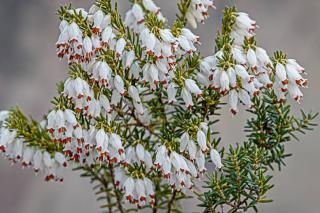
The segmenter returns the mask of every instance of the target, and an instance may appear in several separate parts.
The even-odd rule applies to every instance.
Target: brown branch
[[[112,182],[113,186],[116,199],[118,207],[119,212],[124,213],[124,210],[122,206],[121,201],[122,200],[121,195],[120,195],[115,183],[113,171],[113,167],[112,164],[109,164],[109,169],[110,175]]]
[[[93,170],[95,169],[89,166],[86,167],[82,167],[83,169],[84,170],[90,172],[90,174],[100,182],[103,186],[105,190],[107,203],[108,203],[108,207],[109,213],[112,213],[113,212],[111,204],[112,202],[110,196],[110,195],[107,190],[108,190],[108,187],[109,183],[103,176],[97,175],[99,174],[95,171]]]
[[[174,203],[174,202],[177,192],[175,189],[170,200],[168,204],[168,209],[167,213],[171,213],[172,211],[172,206]]]
[[[117,112],[119,115],[120,113],[123,118],[125,116],[123,115],[128,115],[132,117],[135,121],[137,123],[132,123],[128,124],[130,123],[126,124],[129,126],[130,125],[135,126],[135,125],[145,128],[150,134],[155,136],[159,138],[160,136],[160,135],[156,133],[152,130],[152,126],[150,125],[146,125],[141,122],[139,118],[137,118],[136,114],[135,116],[134,110],[131,110],[131,112],[128,111],[127,113],[123,112],[120,108],[116,107],[113,107],[113,110]]]
[[[155,197],[155,201],[154,206],[152,209],[152,213],[157,213],[157,200]]]
[[[137,118],[134,112],[134,110],[132,110],[131,115],[137,123],[137,125],[138,125],[148,130],[150,134],[151,134],[157,137],[160,137],[160,135],[154,132],[151,128],[151,126],[146,125],[141,122],[139,118]]]
[[[111,204],[112,203],[111,198],[109,195],[110,194],[106,191],[106,197],[107,201],[109,205],[108,206],[109,213],[112,213],[113,212]],[[105,187],[106,190],[108,189],[108,184],[110,183],[106,182]]]

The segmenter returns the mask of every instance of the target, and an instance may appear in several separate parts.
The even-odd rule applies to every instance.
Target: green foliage
[[[203,204],[201,206],[206,207],[205,212],[217,212],[218,210],[232,212],[246,211],[251,208],[257,209],[255,204],[270,201],[265,196],[266,192],[273,187],[269,182],[272,176],[267,175],[267,170],[264,166],[263,162],[265,157],[263,149],[249,143],[245,143],[242,145],[237,145],[236,147],[230,146],[224,162],[224,168],[222,174],[216,173],[209,177],[205,187],[209,188],[209,192],[205,193],[202,200]]]
[[[223,35],[230,34],[232,30],[235,23],[236,15],[237,11],[236,7],[226,7],[223,12],[224,14],[224,15],[222,19],[222,33]]]
[[[209,190],[200,198],[202,202],[200,206],[205,207],[205,212],[243,212],[252,209],[258,212],[258,204],[271,202],[272,200],[267,197],[267,193],[273,186],[270,182],[272,178],[269,168],[273,169],[276,164],[280,170],[284,164],[284,159],[292,154],[286,153],[285,144],[294,138],[297,139],[296,133],[300,132],[304,134],[306,130],[312,130],[312,127],[317,125],[311,122],[317,117],[318,113],[310,113],[306,114],[301,110],[302,117],[298,118],[292,115],[290,111],[290,105],[287,103],[280,103],[276,101],[276,97],[273,92],[267,90],[261,98],[254,98],[254,107],[248,111],[254,116],[248,120],[244,131],[248,132],[247,141],[242,144],[237,144],[235,147],[231,145],[223,161],[224,167],[222,172],[216,172],[208,177],[208,181],[206,181],[205,186]]]
[[[178,21],[184,24],[185,26],[186,22],[186,15],[189,9],[190,5],[192,1],[193,0],[180,0],[180,2],[176,5],[178,5],[178,9],[180,13],[181,14],[177,14]]]
[[[318,116],[318,113],[310,113],[306,114],[301,110],[302,118],[297,118],[290,113],[291,109],[290,105],[286,103],[279,103],[272,91],[265,91],[265,95],[261,99],[257,98],[254,99],[254,108],[248,111],[256,116],[252,119],[248,119],[245,131],[249,133],[248,138],[249,142],[253,143],[265,149],[267,158],[265,164],[266,165],[272,168],[275,163],[280,170],[282,165],[285,165],[284,160],[287,157],[291,156],[291,154],[285,152],[285,143],[291,141],[293,137],[298,140],[296,134],[299,132],[304,134],[306,130],[313,130],[312,127],[317,125],[311,122]]]

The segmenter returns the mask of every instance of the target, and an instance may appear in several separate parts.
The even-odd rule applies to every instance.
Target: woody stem
[[[113,186],[115,195],[116,197],[117,204],[119,212],[124,213],[123,206],[122,208],[121,195],[119,193],[118,188],[117,190],[116,184],[114,178],[113,168],[112,164],[109,164],[109,171]]]
[[[174,202],[177,191],[175,189],[170,200],[168,204],[168,211],[166,212],[171,213],[172,211],[172,206]]]

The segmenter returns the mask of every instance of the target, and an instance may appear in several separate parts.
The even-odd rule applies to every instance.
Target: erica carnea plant
[[[62,181],[64,167],[82,171],[82,176],[91,178],[104,212],[126,212],[144,209],[148,212],[187,212],[179,206],[183,200],[195,198],[204,212],[242,212],[252,209],[258,212],[257,205],[271,201],[266,194],[272,187],[272,170],[284,166],[284,159],[290,155],[285,148],[286,143],[297,137],[296,133],[303,133],[315,125],[311,122],[318,114],[304,114],[298,118],[290,113],[290,105],[286,102],[287,95],[299,102],[302,98],[301,88],[306,87],[308,82],[304,77],[304,68],[280,51],[271,56],[257,44],[255,33],[258,25],[248,14],[238,11],[236,7],[226,7],[223,11],[222,26],[215,40],[215,52],[209,56],[202,56],[196,49],[201,40],[187,26],[195,28],[208,17],[208,10],[216,7],[211,0],[181,0],[178,4],[177,18],[171,23],[163,16],[159,7],[151,0],[130,0],[132,6],[123,19],[117,9],[117,4],[107,0],[97,0],[88,11],[68,5],[60,7],[58,14],[61,21],[59,26],[60,34],[56,44],[58,57],[68,62],[70,71],[66,80],[58,84],[58,94],[52,101],[53,107],[40,123],[27,117],[17,108],[0,112],[0,148],[4,157],[25,167],[32,167],[35,171],[44,173],[46,181]],[[251,114],[244,129],[248,135],[243,143],[223,148],[214,129],[218,125],[219,109],[228,107],[233,115],[237,114],[242,104]],[[226,95],[228,104],[224,104],[222,100]]]

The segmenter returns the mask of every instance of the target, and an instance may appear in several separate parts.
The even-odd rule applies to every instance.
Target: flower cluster
[[[88,12],[82,9],[76,9],[64,8],[60,28],[60,34],[57,44],[57,53],[59,57],[67,59],[70,65],[78,68],[72,70],[69,77],[65,82],[61,100],[68,102],[70,106],[66,108],[65,104],[57,103],[57,107],[48,114],[48,130],[53,141],[62,144],[68,159],[83,164],[106,163],[115,165],[115,179],[119,189],[124,192],[126,200],[133,204],[141,206],[154,203],[155,186],[151,175],[159,173],[163,178],[163,183],[171,185],[174,190],[185,191],[193,187],[193,179],[204,173],[206,158],[209,152],[216,167],[220,169],[222,165],[219,153],[212,148],[207,136],[211,131],[203,119],[196,134],[186,132],[177,137],[171,139],[181,144],[174,147],[168,142],[159,142],[162,138],[162,132],[154,132],[149,130],[155,121],[148,107],[148,102],[158,98],[161,102],[182,107],[186,110],[191,109],[197,99],[201,99],[203,92],[199,84],[193,75],[185,75],[178,74],[181,70],[181,63],[196,52],[196,45],[200,43],[199,37],[186,27],[177,28],[173,30],[166,26],[166,21],[163,17],[158,6],[151,0],[144,0],[140,3],[134,3],[128,12],[122,24],[113,22],[117,19],[111,11],[106,10],[102,2],[92,6]],[[208,8],[214,7],[211,1],[192,1],[190,13],[185,17],[189,20],[193,19],[202,22],[208,15]],[[136,131],[139,126],[143,129],[149,129],[140,140],[124,133],[123,124],[131,131]],[[164,94],[157,95],[159,91]],[[154,144],[149,146],[147,142]]]
[[[309,81],[301,76],[305,71],[303,67],[296,62],[296,60],[292,59],[287,59],[289,60],[284,60],[284,63],[278,62],[276,63],[275,68],[275,76],[274,89],[275,93],[278,98],[278,100],[285,100],[285,95],[288,90],[290,96],[299,102],[303,96],[303,94],[300,89],[299,87],[307,87],[308,82]]]
[[[116,174],[115,178],[116,180],[117,186],[120,190],[125,192],[124,194],[126,201],[127,199],[130,203],[138,205],[140,207],[146,205],[146,203],[148,203],[153,206],[155,203],[155,192],[154,185],[150,179],[146,177],[142,178],[136,178],[125,176],[125,175],[121,169],[117,169],[119,170],[116,170]]]
[[[90,61],[94,54],[98,51],[104,46],[108,45],[110,41],[114,38],[110,24],[111,18],[109,15],[104,15],[103,12],[96,7],[92,7],[88,14],[84,9],[68,10],[69,15],[79,16],[88,21],[87,25],[92,25],[92,33],[90,32],[91,36],[83,32],[80,27],[77,23],[73,21],[69,24],[66,20],[62,20],[59,27],[60,31],[60,35],[58,41],[56,42],[57,52],[58,57],[63,58],[68,58],[69,63],[76,62],[86,62]],[[97,34],[101,34],[101,38],[97,35]]]
[[[280,101],[285,99],[286,92],[289,91],[289,95],[296,100],[299,101],[303,95],[299,88],[307,86],[307,80],[300,75],[305,71],[294,59],[287,59],[282,54],[278,54],[271,60],[265,49],[257,46],[254,38],[257,27],[256,22],[249,17],[247,13],[238,12],[233,8],[226,8],[224,20],[229,28],[225,28],[224,35],[217,39],[217,44],[218,50],[214,55],[204,58],[200,64],[200,71],[198,74],[198,80],[205,86],[213,89],[224,95],[228,94],[229,98],[230,110],[235,115],[238,111],[238,106],[240,102],[249,108],[253,105],[251,99],[260,94],[262,89],[267,88],[272,88]]]
[[[45,180],[48,181],[52,180],[59,181],[63,181],[63,168],[67,166],[67,161],[65,157],[62,153],[58,152],[52,153],[52,154],[45,150],[41,150],[36,147],[30,146],[25,141],[23,137],[18,137],[17,130],[7,128],[6,122],[9,117],[9,111],[0,111],[0,149],[5,157],[12,162],[15,163],[21,162],[23,167],[32,167],[37,174],[40,171],[44,171],[45,175]],[[38,128],[42,128],[45,126],[41,126]]]
[[[120,136],[115,133],[111,132],[106,132],[103,128],[97,129],[94,125],[89,129],[82,129],[81,125],[78,123],[74,112],[69,109],[63,110],[53,110],[47,115],[48,121],[47,128],[54,142],[57,142],[63,145],[65,154],[72,160],[76,162],[83,163],[90,165],[94,163],[94,161],[106,161],[110,163],[114,162],[115,163],[124,160],[124,150]],[[99,106],[102,108],[104,106]]]

